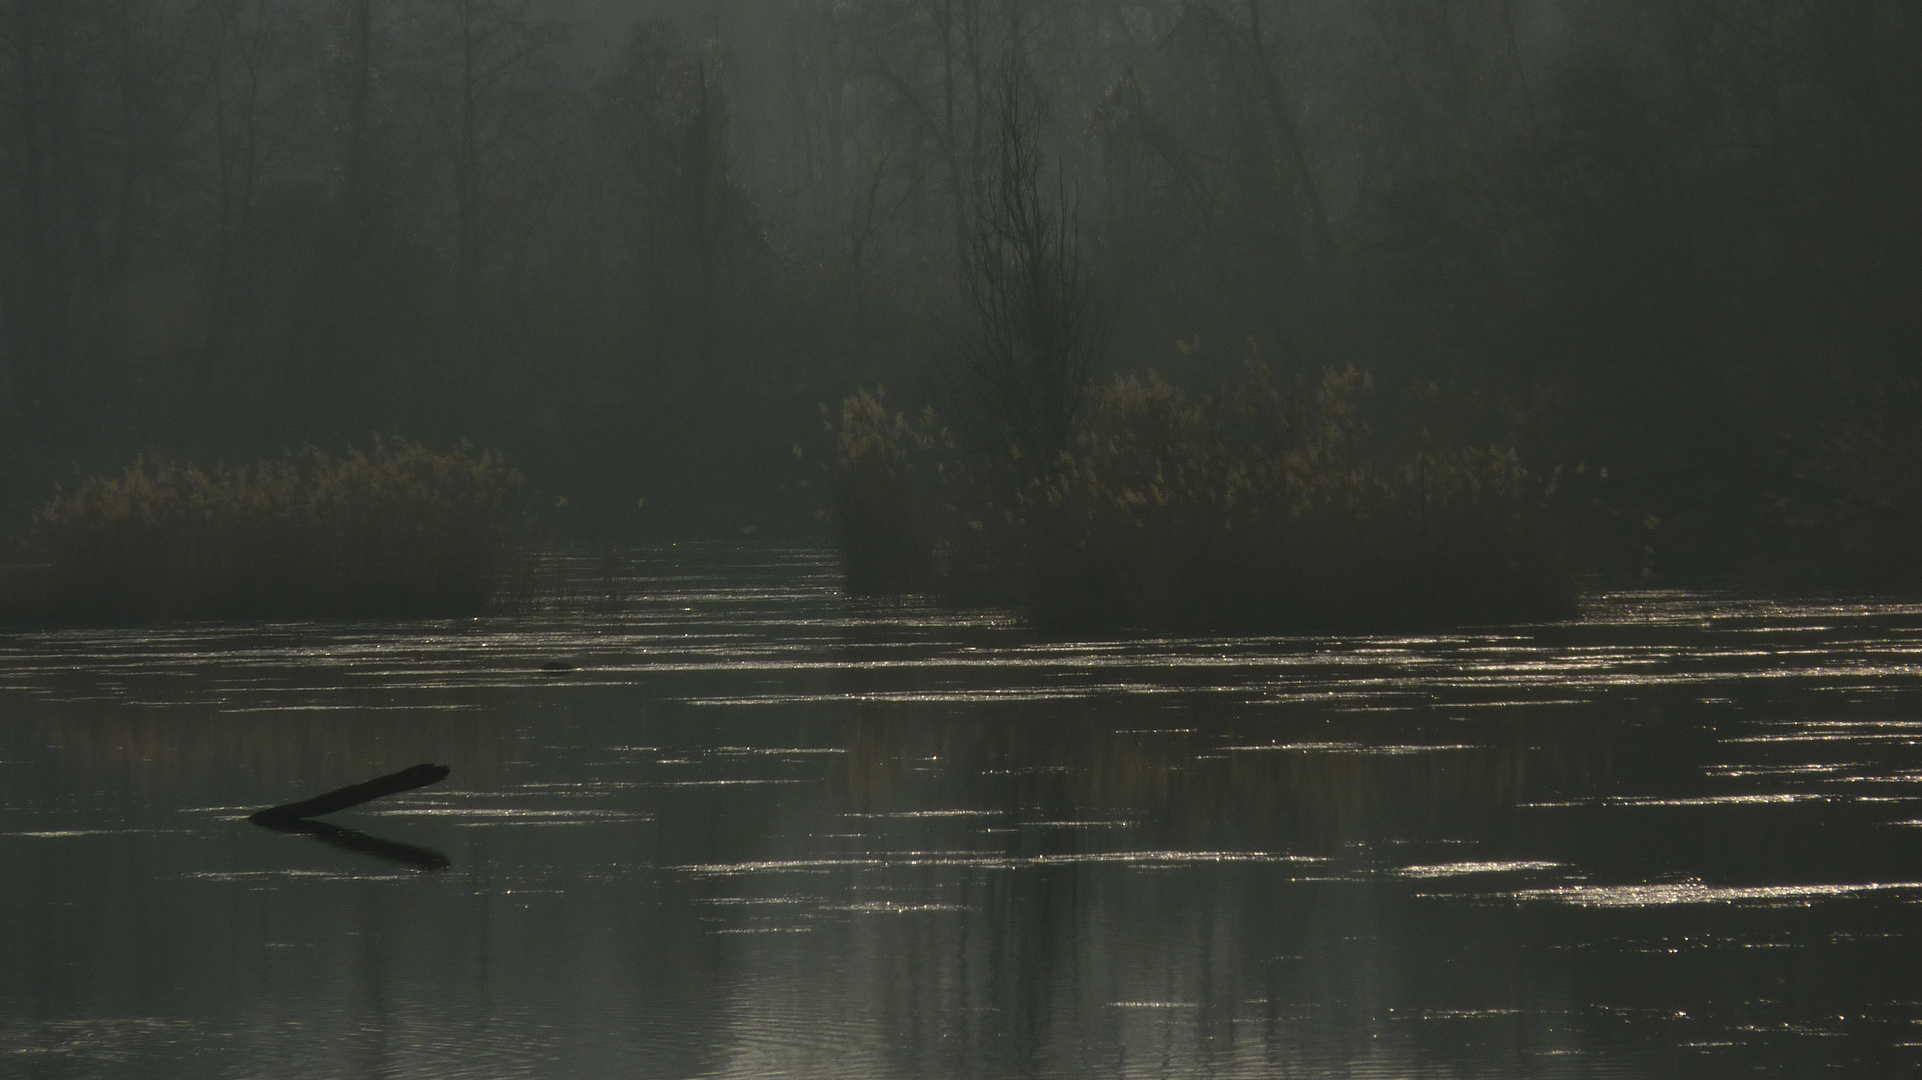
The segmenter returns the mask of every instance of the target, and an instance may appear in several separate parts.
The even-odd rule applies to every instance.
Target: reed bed
[[[834,513],[851,592],[925,592],[959,603],[1019,607],[1042,630],[1070,636],[1132,631],[1257,633],[1412,628],[1561,617],[1575,611],[1575,579],[1554,540],[1546,508],[1556,481],[1530,474],[1512,450],[1499,447],[1427,448],[1385,466],[1359,414],[1371,380],[1351,368],[1289,381],[1254,361],[1240,378],[1196,399],[1151,374],[1120,377],[1101,387],[1072,450],[1045,464],[970,445],[929,410],[914,416],[890,410],[880,392],[855,393],[831,418]]]
[[[473,614],[488,607],[527,545],[530,519],[524,478],[499,455],[460,444],[442,450],[395,436],[336,453],[310,448],[244,464],[204,467],[156,455],[143,456],[117,475],[91,475],[61,493],[35,514],[21,561],[0,576],[0,619],[12,623],[139,623],[165,620],[408,617]]]

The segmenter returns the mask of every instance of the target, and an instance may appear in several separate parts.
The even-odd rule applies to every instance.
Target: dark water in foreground
[[[9,1077],[1598,1077],[1884,1075],[1922,1068],[1922,607],[1789,604],[1667,593],[1599,597],[1584,623],[1448,636],[1038,644],[1004,621],[839,599],[824,555],[764,549],[683,548],[646,556],[537,619],[390,626],[302,625],[0,635],[0,1074]],[[452,765],[447,784],[331,817],[348,834],[278,835],[238,820],[247,811],[422,761]]]

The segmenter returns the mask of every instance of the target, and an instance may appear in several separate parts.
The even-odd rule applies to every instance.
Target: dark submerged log
[[[269,826],[320,816],[355,806],[374,799],[426,786],[444,780],[450,773],[449,766],[423,763],[398,772],[339,789],[304,801],[282,805],[259,811],[249,817],[248,821]]]

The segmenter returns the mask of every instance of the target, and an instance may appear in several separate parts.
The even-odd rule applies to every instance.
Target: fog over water
[[[1922,559],[1922,3],[1871,0],[0,0],[0,1078],[603,1077],[1633,1077],[1885,1075],[1922,1070]],[[316,816],[286,807],[370,782],[391,794]]]
[[[1794,603],[1679,591],[1605,594],[1576,622],[1410,637],[1155,639],[1079,646],[1038,640],[1006,617],[842,597],[832,558],[811,549],[682,546],[553,566],[570,583],[534,616],[390,625],[323,623],[8,633],[0,642],[0,879],[0,1061],[24,1077],[309,1076],[1634,1076],[1890,1074],[1919,1054],[1911,915],[1922,896],[1922,734],[1911,714],[1922,685],[1922,608],[1900,604]],[[248,811],[418,761],[451,764],[448,782],[326,818],[347,836],[279,834],[240,820]]]

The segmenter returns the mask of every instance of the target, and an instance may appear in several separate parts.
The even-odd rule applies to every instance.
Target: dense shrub
[[[1314,380],[1286,380],[1254,361],[1239,380],[1196,400],[1151,374],[1116,378],[1096,391],[1092,413],[1069,452],[1046,464],[966,446],[929,411],[916,418],[888,410],[880,393],[858,392],[831,419],[836,520],[853,592],[927,591],[961,602],[1020,606],[1044,629],[1071,634],[1123,629],[1248,632],[1403,627],[1554,617],[1573,612],[1574,584],[1543,521],[1542,505],[1554,484],[1531,477],[1513,451],[1500,448],[1425,448],[1397,465],[1377,460],[1358,410],[1371,382],[1353,369],[1326,372]]]
[[[60,494],[36,514],[29,543],[29,565],[12,573],[4,614],[14,621],[125,622],[190,618],[376,617],[471,613],[487,605],[527,537],[523,477],[500,457],[462,444],[442,451],[400,438],[376,439],[368,450],[351,448],[337,454],[311,448],[247,464],[206,468],[156,456],[143,456],[118,476],[92,475]]]
[[[1773,475],[1765,476],[1766,501],[1774,521],[1756,523],[1782,539],[1774,550],[1757,543],[1747,557],[1764,565],[1741,567],[1759,577],[1766,575],[1801,585],[1859,591],[1914,593],[1922,590],[1922,561],[1915,556],[1922,547],[1922,381],[1905,377],[1863,389],[1848,419],[1807,425],[1799,438],[1785,439]]]

